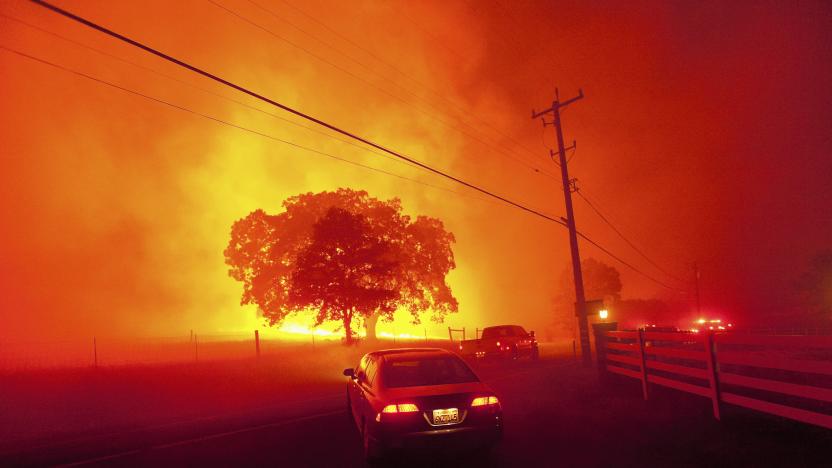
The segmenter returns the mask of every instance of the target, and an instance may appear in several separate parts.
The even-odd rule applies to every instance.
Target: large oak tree
[[[284,212],[274,215],[257,210],[234,223],[225,256],[230,276],[243,284],[241,304],[256,304],[271,325],[278,325],[291,314],[310,309],[316,311],[315,326],[331,320],[342,323],[347,343],[352,342],[355,320],[373,324],[378,316],[391,321],[398,308],[409,310],[413,323],[419,323],[421,314],[430,310],[432,320],[441,321],[445,315],[458,311],[458,304],[446,281],[446,275],[455,265],[451,244],[455,240],[438,219],[422,216],[415,219],[403,214],[399,199],[383,201],[369,196],[366,192],[340,188],[334,192],[308,193],[294,196],[283,202]]]

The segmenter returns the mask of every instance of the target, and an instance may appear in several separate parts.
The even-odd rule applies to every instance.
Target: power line
[[[110,58],[157,75],[205,93],[228,101],[304,129],[350,145],[361,150],[377,155],[409,167],[419,167],[376,150],[330,134],[312,127],[307,126],[221,94],[192,84],[180,79],[91,46],[0,12],[0,16],[85,49],[92,51]],[[139,92],[127,89],[104,80],[92,78],[80,72],[16,51],[1,46],[7,50],[64,70],[117,88],[158,102],[164,100],[146,96]],[[468,194],[403,176],[398,174],[390,173],[390,175],[433,188],[487,202],[497,204],[497,201],[472,196]],[[322,153],[316,150],[300,145],[296,145],[313,152]],[[388,173],[372,167],[365,167],[372,170]],[[278,141],[289,144],[291,143],[278,138]],[[163,103],[179,108],[171,103],[165,102]],[[248,129],[242,129],[254,133],[258,132]],[[218,120],[199,114],[214,121]],[[186,110],[191,113],[200,114],[190,110]],[[241,129],[238,125],[228,124]],[[352,164],[350,161],[344,161]]]
[[[224,125],[289,145],[307,151],[353,165],[436,189],[463,196],[469,196],[467,194],[443,187],[438,186],[363,164],[345,159],[335,155],[286,140],[211,116],[119,85],[55,63],[5,46],[0,43],[0,48],[21,56],[87,79],[149,100],[185,112],[210,120],[216,123]],[[578,235],[624,265],[639,272],[636,268],[621,259],[579,231]],[[497,202],[478,197],[472,197],[477,200],[496,204]],[[657,283],[662,284],[654,279]]]
[[[627,262],[607,249],[584,234],[580,231],[576,231],[578,237],[579,237],[586,241],[620,263],[649,280],[667,289],[682,292],[687,292],[676,287],[674,287],[646,273]]]
[[[557,223],[565,225],[562,221],[531,208],[525,206],[504,197],[435,168],[396,151],[392,150],[358,135],[305,113],[241,86],[167,54],[138,41],[132,39],[42,0],[29,0],[34,3],[79,23],[103,33],[205,77],[248,95],[331,130],[418,166],[423,169],[453,181],[522,210]]]
[[[306,48],[280,35],[268,28],[225,6],[214,0],[207,0],[208,2],[244,22],[302,51],[320,61],[346,74],[367,84],[382,93],[403,103],[414,105],[406,99],[368,80]],[[554,176],[513,154],[488,142],[475,134],[461,128],[454,123],[438,115],[434,115],[419,106],[413,106],[418,112],[460,133],[469,137],[533,171],[550,177]],[[417,101],[421,100],[427,107],[439,113],[445,113],[408,90],[398,86],[398,88],[415,97]],[[461,125],[475,132],[477,130],[460,120]]]
[[[141,49],[156,56],[224,85],[338,133],[411,163],[425,170],[453,181],[476,191],[526,212],[555,223],[568,227],[567,223],[537,210],[523,205],[435,168],[341,128],[264,96],[160,51],[142,43],[122,35],[86,19],[41,0],[29,0],[34,3],[74,21]],[[645,273],[614,255],[608,250],[582,233],[577,233],[580,237],[597,247],[624,265],[648,279],[669,289],[673,288]],[[243,127],[222,121],[228,124],[244,130],[251,131]],[[218,122],[220,119],[204,116]],[[284,141],[295,146],[302,147],[292,142]],[[194,112],[184,108],[180,108],[185,111]],[[273,137],[262,134],[269,138]],[[353,165],[357,163],[350,161]]]
[[[320,150],[313,148],[246,127],[164,100],[117,84],[59,64],[26,53],[0,44],[0,48],[9,52],[95,82],[169,107],[184,112],[207,119],[219,124],[227,126],[279,142],[290,146],[346,163],[429,187],[463,196],[469,196],[467,194],[443,187],[435,185],[351,160]],[[478,200],[496,204],[496,202],[478,197],[473,197]]]
[[[77,46],[97,53],[137,68],[141,69],[199,91],[225,100],[292,125],[346,144],[370,153],[375,154],[408,167],[417,167],[404,161],[363,145],[354,142],[345,138],[341,138],[314,127],[302,124],[219,93],[201,87],[143,65],[134,62],[59,34],[40,27],[0,12],[0,16],[41,32],[52,36]]]
[[[648,256],[622,233],[587,197],[579,190],[575,191],[593,211],[622,239],[634,250],[638,253],[652,265],[667,276],[677,281],[684,282],[670,273],[660,266]]]
[[[279,0],[283,3],[320,26],[333,35],[363,52],[385,66],[396,74],[410,81],[433,95],[450,106],[454,111],[470,115],[466,109],[450,100],[443,94],[407,73],[403,71],[394,64],[389,62],[353,40],[330,27],[325,23],[306,12],[302,9],[285,0]],[[341,50],[336,46],[321,39],[312,33],[284,18],[253,0],[247,0],[248,2],[279,20],[286,23],[358,64],[364,68],[385,79],[390,79],[379,73],[376,68],[370,67]],[[537,158],[536,153],[512,137],[502,132],[488,122],[472,116],[473,120],[479,124],[488,128],[502,138],[508,140],[519,148],[525,151],[533,161]],[[419,25],[418,20],[411,23],[427,35],[436,40],[430,31]],[[552,177],[557,176],[549,173],[535,166],[535,169]],[[399,88],[408,92],[407,88],[394,84]],[[439,41],[442,45],[448,47],[443,42]],[[459,56],[455,51],[448,49],[452,52]]]

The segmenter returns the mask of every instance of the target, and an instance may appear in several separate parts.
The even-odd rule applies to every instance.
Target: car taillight
[[[471,404],[472,407],[484,406],[495,405],[499,403],[499,402],[496,396],[489,396],[485,397],[478,397],[474,398]]]
[[[402,413],[417,412],[419,411],[418,407],[414,404],[410,403],[405,403],[403,404],[393,404],[385,406],[382,410],[382,413]]]
[[[498,340],[496,343],[497,348],[498,347],[499,348],[501,344]]]

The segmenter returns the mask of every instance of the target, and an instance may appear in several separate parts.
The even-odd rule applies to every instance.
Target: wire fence
[[[46,341],[0,341],[0,372],[53,368],[111,367],[117,366],[246,359],[274,356],[289,352],[296,352],[300,349],[308,349],[342,343],[340,337],[309,334],[294,334],[283,337],[264,337],[256,333],[202,334],[192,332],[184,336],[122,338],[97,336],[86,338]],[[381,336],[382,340],[391,344],[435,343],[446,340],[424,337],[389,337]]]

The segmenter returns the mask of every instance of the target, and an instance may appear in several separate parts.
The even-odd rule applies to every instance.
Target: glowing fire
[[[298,338],[312,336],[319,337],[323,339],[341,339],[344,332],[325,328],[310,328],[309,326],[293,322],[284,322],[276,331],[281,337],[300,339]],[[398,339],[405,340],[421,340],[428,339],[432,340],[447,339],[447,337],[439,337],[427,333],[417,334],[417,333],[378,331],[376,335],[378,339],[394,340]],[[366,331],[362,329],[355,331],[356,336],[361,337],[366,337]]]

